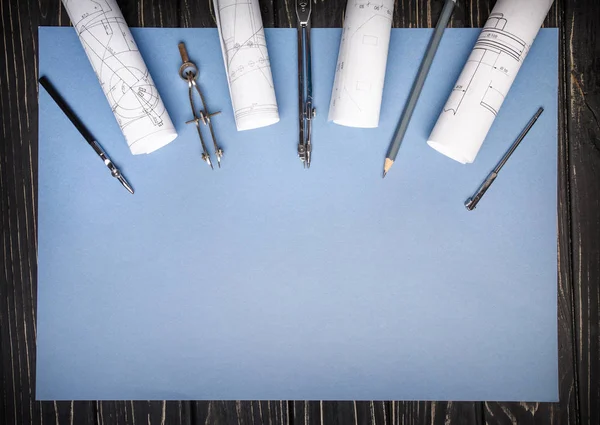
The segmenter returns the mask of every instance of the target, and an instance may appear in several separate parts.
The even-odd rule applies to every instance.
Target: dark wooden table
[[[36,402],[34,396],[36,348],[37,200],[37,26],[42,25],[70,25],[59,0],[0,0],[1,26],[3,43],[0,49],[0,104],[2,135],[0,150],[1,249],[0,256],[0,338],[1,350],[0,381],[0,424],[50,423],[55,424],[142,424],[257,423],[280,424],[330,423],[344,425],[365,423],[450,424],[600,424],[600,340],[599,329],[600,289],[600,42],[597,38],[600,28],[600,3],[596,0],[556,0],[545,25],[560,28],[560,87],[558,203],[559,260],[558,315],[560,403],[438,402],[363,401],[351,402],[288,401],[198,402],[123,401],[115,402]],[[169,27],[215,27],[210,0],[120,0],[120,5],[130,26]],[[443,0],[397,0],[394,16],[395,27],[432,27],[442,7]],[[494,0],[459,0],[451,24],[454,28],[483,26]],[[260,0],[264,24],[268,27],[294,26],[294,0]],[[340,27],[346,0],[319,0],[313,7],[313,26],[318,27]]]

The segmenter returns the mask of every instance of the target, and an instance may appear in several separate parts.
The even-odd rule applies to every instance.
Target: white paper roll
[[[129,29],[115,0],[62,0],[64,6],[78,35],[83,47],[94,70],[125,138],[133,154],[150,153],[171,142],[177,137],[177,133]]]
[[[328,119],[336,124],[353,127],[372,128],[378,127],[386,68],[394,4],[394,0],[382,0],[376,3],[365,0],[348,0],[330,105]]]
[[[499,110],[554,0],[498,0],[487,21],[463,70],[458,79],[428,140],[429,145],[441,153],[463,164],[473,162],[490,129]]]
[[[213,0],[225,67],[236,125],[238,131],[247,130],[266,126],[279,122],[279,117],[270,64],[258,0]]]

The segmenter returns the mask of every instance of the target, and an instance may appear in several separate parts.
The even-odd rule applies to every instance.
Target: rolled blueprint
[[[489,131],[500,108],[554,0],[498,0],[484,27],[464,68],[450,95],[428,140],[429,145],[441,153],[461,163],[472,163]]]
[[[253,129],[270,125],[279,121],[279,117],[270,64],[258,0],[213,0],[218,30],[236,125],[238,131]]]
[[[328,119],[336,124],[353,127],[373,128],[378,126],[386,68],[394,4],[394,0],[383,0],[376,2],[371,2],[367,0],[348,0],[330,105]]]
[[[62,0],[66,10],[98,79],[130,149],[133,154],[151,153],[174,140],[178,135],[129,29],[115,0]]]

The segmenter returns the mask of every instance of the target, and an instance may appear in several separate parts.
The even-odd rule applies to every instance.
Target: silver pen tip
[[[134,190],[124,177],[121,174],[118,178],[119,182],[132,194],[134,194]]]

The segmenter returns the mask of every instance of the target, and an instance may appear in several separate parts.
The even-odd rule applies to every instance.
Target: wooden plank
[[[566,46],[567,73],[565,77],[568,109],[566,128],[568,135],[568,155],[571,223],[572,231],[573,296],[574,320],[573,330],[575,343],[574,348],[576,368],[576,390],[579,396],[580,424],[600,424],[600,418],[600,224],[600,75],[599,68],[600,46],[597,39],[600,28],[600,5],[595,0],[583,0],[576,2],[566,2],[564,39]]]
[[[45,401],[40,403],[41,407],[39,417],[35,417],[32,423],[63,425],[81,424],[82,425],[96,425],[96,414],[95,403],[91,402],[55,401]]]
[[[203,0],[199,1],[189,0],[180,0],[180,27],[216,27],[216,23],[213,0]],[[275,19],[276,14],[275,10],[277,6],[273,0],[261,0],[259,3],[264,27],[272,27],[277,26]]]
[[[0,228],[2,241],[0,289],[0,345],[2,349],[0,369],[0,379],[2,383],[2,398],[0,402],[0,423],[9,424],[30,423],[39,417],[40,405],[34,401],[35,341],[36,336],[35,311],[37,296],[35,283],[37,262],[35,233],[36,225],[35,195],[34,184],[37,178],[37,67],[35,53],[37,31],[38,13],[28,1],[9,0],[0,2],[0,25],[2,29],[2,51],[0,67],[0,103],[2,134],[0,145]]]
[[[216,27],[216,21],[214,17],[213,5],[212,0],[179,0],[179,7],[180,8],[179,17],[180,27]]]
[[[95,425],[147,424],[149,425],[184,424],[189,424],[188,407],[189,402],[171,401],[104,401],[95,403]]]
[[[345,425],[354,424],[385,425],[392,424],[391,407],[391,402],[381,401],[297,401],[292,403],[293,421],[294,424],[318,424]]]
[[[179,0],[179,7],[180,11],[179,22],[181,27],[216,27],[216,23],[213,0],[202,0],[198,1],[192,0]],[[273,0],[261,0],[259,3],[264,27],[271,27],[276,26],[275,19],[275,9],[277,6]]]
[[[278,425],[289,425],[290,421],[288,410],[288,403],[285,401],[205,401],[201,402],[193,402],[191,406],[190,425],[213,424],[236,425],[257,425],[261,424]]]
[[[148,0],[130,1],[117,0],[126,21],[130,27],[175,27],[179,26],[179,21],[180,17],[179,8],[177,2],[168,0]]]
[[[392,416],[393,424],[400,424],[415,425],[426,424],[437,425],[460,424],[482,424],[483,420],[482,407],[482,403],[476,402],[392,402]]]
[[[386,425],[391,424],[422,425],[479,424],[483,423],[482,403],[458,402],[409,402],[387,401],[346,401],[342,402],[320,401],[298,401],[293,403],[292,411],[295,424],[311,424],[315,423],[344,425],[349,424],[355,424]]]

